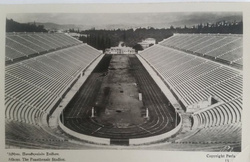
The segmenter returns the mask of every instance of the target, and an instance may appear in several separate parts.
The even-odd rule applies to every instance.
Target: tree
[[[150,46],[149,47],[153,46],[155,44],[152,43],[148,45]]]
[[[143,50],[143,47],[139,44],[135,44],[137,45],[133,46],[133,49],[137,50],[135,51],[137,52]]]
[[[35,20],[34,23],[19,23],[11,19],[6,19],[6,32],[48,32],[44,27],[43,25],[36,25]]]

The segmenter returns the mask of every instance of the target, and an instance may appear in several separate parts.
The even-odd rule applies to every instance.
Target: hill
[[[34,23],[20,23],[15,21],[11,19],[6,19],[6,32],[47,32],[46,28],[45,30],[44,27],[44,26],[40,24],[41,25],[37,25],[34,21]]]

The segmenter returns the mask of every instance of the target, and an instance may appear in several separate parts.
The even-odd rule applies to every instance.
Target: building
[[[138,43],[139,44],[141,45],[143,49],[147,48],[152,45],[156,44],[156,40],[153,38],[148,38]]]
[[[86,34],[75,33],[73,32],[70,32],[66,34],[70,35],[69,36],[79,39],[80,36],[88,37],[87,36]]]
[[[108,49],[105,50],[105,54],[133,54],[137,53],[134,51],[136,50],[130,47],[123,46],[121,45],[125,43],[122,42],[121,41],[117,47],[112,47]]]

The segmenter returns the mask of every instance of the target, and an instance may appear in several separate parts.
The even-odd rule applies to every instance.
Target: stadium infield
[[[160,89],[135,55],[105,55],[76,95],[70,102],[64,111],[64,125],[75,132],[92,136],[105,138],[109,138],[113,141],[119,141],[122,143],[129,139],[147,137],[162,134],[174,129],[175,125],[175,113],[174,109]],[[91,118],[93,106],[95,110],[95,116]],[[147,108],[149,112],[149,117],[145,118]],[[142,101],[139,100],[139,93],[142,93]]]

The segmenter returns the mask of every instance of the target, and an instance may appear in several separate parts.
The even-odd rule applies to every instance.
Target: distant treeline
[[[106,48],[110,48],[111,46],[111,39],[109,37],[101,35],[94,34],[91,34],[87,35],[87,37],[83,36],[80,36],[79,39],[80,40],[85,43],[86,43],[91,46],[99,50],[103,50],[103,52]]]
[[[232,34],[243,34],[243,23],[242,21],[238,22],[234,21],[234,22],[221,21],[213,24],[207,23],[202,24],[202,23],[191,27],[189,28],[185,26],[183,28],[177,27],[176,28],[172,26],[170,27],[170,31],[171,30],[177,33],[214,33],[227,34],[231,33]]]
[[[6,19],[6,32],[48,32],[44,27],[43,25],[36,25],[34,21],[34,23],[19,23],[11,19]]]
[[[235,22],[231,22],[221,21],[222,22],[217,22],[213,24],[205,23],[207,24],[201,24],[190,27],[177,27],[171,26],[170,28],[164,29],[156,29],[151,27],[149,28],[138,28],[134,30],[132,29],[124,30],[120,29],[114,30],[96,30],[94,29],[82,31],[79,33],[87,35],[87,38],[81,37],[80,40],[100,50],[105,50],[103,49],[108,48],[111,46],[117,46],[121,40],[122,41],[124,42],[126,46],[134,47],[138,46],[137,43],[147,38],[155,38],[157,43],[158,42],[171,36],[175,33],[218,33],[229,34],[227,33],[236,34],[242,34],[243,32],[243,23],[242,21],[238,22],[234,21]]]
[[[136,44],[144,39],[149,38],[154,38],[157,40],[155,41],[160,41],[173,35],[173,32],[169,30],[165,29],[156,29],[152,28],[148,29],[144,28],[139,28],[135,30],[131,29],[125,30],[120,29],[114,30],[97,30],[93,29],[89,30],[81,31],[81,34],[83,34],[87,35],[87,38],[91,40],[93,38],[100,38],[105,40],[109,40],[109,42],[105,44],[107,44],[107,46],[109,46],[113,47],[118,45],[121,41],[125,43],[126,46],[134,47]],[[94,46],[98,49],[103,49],[100,44],[95,44]],[[83,39],[81,40],[85,42],[83,43],[89,43],[85,40]],[[89,44],[92,45],[94,44]]]

